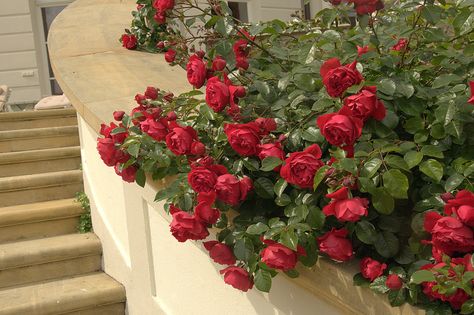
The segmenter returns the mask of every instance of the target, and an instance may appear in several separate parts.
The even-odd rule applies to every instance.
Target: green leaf
[[[474,299],[467,300],[469,301],[464,302],[461,308],[461,314],[473,314],[474,312]]]
[[[454,173],[447,179],[444,186],[446,191],[449,192],[453,191],[454,190],[460,185],[462,184],[462,183],[465,179],[465,177],[459,174],[455,173]]]
[[[242,160],[243,164],[248,170],[253,171],[257,171],[259,168],[259,162],[254,159],[248,158],[246,158]]]
[[[136,182],[139,186],[144,187],[146,182],[146,178],[144,170],[141,167],[136,173]]]
[[[275,183],[274,188],[274,190],[275,194],[279,197],[281,197],[282,194],[288,185],[288,184],[285,179],[281,178]]]
[[[361,172],[361,176],[370,178],[373,177],[378,170],[382,164],[382,160],[378,158],[374,158],[364,163],[363,169],[362,167]]]
[[[430,159],[420,164],[419,168],[421,172],[433,179],[438,183],[440,182],[443,176],[444,171],[443,166],[441,163],[436,160],[432,159]]]
[[[407,193],[409,186],[409,182],[407,177],[400,171],[396,169],[391,169],[383,174],[383,184],[392,197],[400,199],[408,199]]]
[[[273,171],[274,168],[282,164],[283,162],[280,158],[276,157],[269,156],[269,157],[264,158],[262,162],[262,167],[260,168],[261,170],[266,172],[271,171]]]
[[[399,250],[399,240],[393,233],[386,231],[382,231],[384,232],[379,233],[375,242],[374,243],[375,248],[379,254],[386,258],[394,257],[398,252]]]
[[[433,157],[438,158],[444,158],[444,155],[440,148],[434,145],[426,145],[422,147],[421,152],[424,155]]]
[[[383,294],[389,291],[390,289],[386,286],[385,281],[386,283],[387,277],[385,276],[381,276],[374,279],[374,280],[369,286],[370,289],[377,293],[382,294]]]
[[[368,221],[364,220],[362,220],[357,223],[355,227],[355,233],[359,240],[366,244],[373,244],[375,241],[377,237],[377,232],[373,224]]]
[[[388,165],[394,168],[403,169],[401,170],[409,171],[409,167],[405,160],[401,157],[396,155],[389,155],[385,157],[384,160]]]
[[[257,289],[263,292],[269,292],[271,288],[272,282],[271,272],[261,269],[260,269],[256,272],[254,280],[255,284],[255,285]]]
[[[290,269],[290,270],[285,271],[285,273],[288,277],[293,278],[297,278],[299,276],[299,272],[298,271],[294,269]]]
[[[413,95],[415,90],[413,86],[413,85],[410,84],[405,82],[398,82],[397,86],[396,87],[396,91],[407,98],[409,98]]]
[[[392,213],[394,209],[394,200],[392,196],[383,188],[377,188],[370,192],[372,196],[372,202],[375,209],[379,212],[383,214],[387,214],[387,215]]]
[[[345,158],[340,160],[339,159],[339,164],[343,169],[344,170],[353,174],[356,174],[357,172],[357,165],[354,159],[352,158]]]
[[[331,169],[330,168],[330,167],[326,165],[319,168],[314,177],[314,181],[313,188],[315,192],[316,190],[324,178],[325,178],[327,170]]]
[[[382,79],[377,85],[377,90],[387,95],[391,96],[395,93],[396,89],[396,85],[394,81],[390,79]]]
[[[404,125],[404,129],[409,133],[414,134],[418,132],[419,131],[424,130],[424,120],[420,117],[412,117],[406,121]]]
[[[273,183],[270,179],[263,177],[259,177],[254,183],[255,191],[258,195],[264,199],[272,199],[274,195],[274,190]]]
[[[127,152],[132,156],[136,158],[137,157],[138,157],[139,152],[141,145],[141,143],[137,142],[139,143],[134,143],[130,144],[127,148]]]
[[[353,276],[353,282],[354,286],[359,286],[368,287],[370,284],[370,280],[363,277],[361,273],[358,273]]]
[[[253,244],[251,240],[247,238],[243,238],[238,240],[237,240],[234,246],[234,253],[237,259],[240,260],[248,261],[252,255],[254,250],[254,248]]]
[[[318,208],[313,206],[314,207],[309,207],[309,212],[306,218],[306,221],[312,228],[317,229],[321,229],[324,225],[325,219],[326,217],[322,211]]]
[[[267,231],[268,231],[269,227],[265,224],[261,222],[258,222],[258,223],[251,225],[247,228],[246,233],[254,235],[259,235]]]
[[[423,154],[423,153],[415,151],[409,151],[404,155],[404,159],[410,169],[419,164],[422,160],[424,155]]]
[[[284,245],[291,249],[296,251],[297,249],[298,241],[298,237],[293,228],[290,228],[290,229],[282,231],[281,235],[280,236],[280,242]]]
[[[403,305],[406,301],[406,291],[408,291],[404,288],[403,288],[399,290],[393,290],[388,293],[388,299],[391,305],[391,306],[395,307]]]
[[[282,195],[278,197],[275,199],[275,203],[279,206],[286,206],[290,204],[291,202],[291,197],[286,194],[282,194]]]
[[[458,82],[462,81],[462,78],[459,76],[455,74],[442,74],[433,81],[432,88],[434,88],[434,89],[446,86],[454,82]]]
[[[420,284],[424,282],[431,282],[435,281],[435,277],[433,273],[431,271],[427,270],[419,270],[415,272],[411,275],[410,282],[416,284]]]

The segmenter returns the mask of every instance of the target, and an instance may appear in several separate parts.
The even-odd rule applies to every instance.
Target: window
[[[247,3],[245,2],[234,2],[228,1],[228,5],[232,12],[233,17],[245,23],[249,23],[248,10]]]

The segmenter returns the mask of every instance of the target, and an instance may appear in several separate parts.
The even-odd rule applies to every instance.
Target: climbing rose
[[[114,166],[118,163],[124,163],[128,160],[130,156],[122,150],[116,148],[114,140],[111,138],[98,138],[97,149],[102,160],[108,166]]]
[[[232,266],[224,269],[219,272],[224,275],[224,282],[239,290],[246,292],[253,287],[253,281],[250,277],[247,271],[239,267]]]
[[[352,146],[355,142],[362,134],[363,123],[360,119],[336,113],[331,113],[322,115],[317,118],[317,124],[321,132],[328,142],[333,145],[342,147],[343,149],[347,149]]]
[[[253,188],[253,185],[251,179],[245,176],[241,181],[233,175],[229,174],[225,174],[218,177],[215,187],[218,199],[230,205],[236,205],[240,202],[245,200],[249,191]]]
[[[132,34],[123,34],[121,38],[122,42],[122,46],[127,49],[132,50],[136,49],[137,45],[137,38]]]
[[[236,259],[230,247],[222,243],[215,241],[208,241],[203,243],[204,247],[209,251],[210,256],[216,263],[224,265],[233,265],[236,263]]]
[[[209,233],[205,225],[193,215],[178,209],[179,210],[172,214],[173,219],[170,225],[170,229],[173,236],[180,242],[184,242],[189,239],[194,240],[198,240],[205,239],[209,234]]]
[[[364,54],[368,53],[370,49],[369,50],[369,46],[364,46],[362,47],[357,45],[357,49],[358,57],[362,56]]]
[[[191,154],[191,150],[193,142],[197,140],[197,134],[195,130],[191,127],[182,127],[179,126],[172,128],[166,137],[166,142],[168,149],[172,152],[177,155],[186,155]]]
[[[366,86],[357,94],[347,97],[344,101],[344,105],[339,112],[339,114],[358,118],[364,121],[371,117],[379,121],[383,120],[386,115],[386,110],[383,102],[378,99],[376,95],[376,86]]]
[[[196,55],[192,55],[189,60],[186,68],[187,72],[187,77],[189,82],[194,88],[198,89],[202,87],[203,86],[206,79],[207,70],[205,65],[201,58],[200,58]]]
[[[402,288],[403,287],[403,283],[399,276],[396,274],[391,274],[387,276],[387,279],[385,283],[388,288],[392,290],[398,290]]]
[[[124,169],[119,166],[122,164],[118,163],[117,163],[114,168],[117,175],[121,176],[124,181],[129,183],[133,183],[135,181],[137,169],[135,166],[128,166],[128,167]]]
[[[338,58],[331,58],[323,63],[320,70],[320,74],[322,78],[328,94],[332,97],[339,97],[350,87],[358,84],[363,81],[363,77],[356,68],[357,61],[347,65],[341,65]]]
[[[148,86],[144,94],[148,99],[156,100],[158,97],[158,91],[155,87],[149,86]]]
[[[166,23],[166,13],[163,11],[158,11],[154,14],[153,18],[156,22],[157,24],[161,25]]]
[[[359,221],[361,216],[367,216],[368,212],[367,208],[369,201],[365,198],[361,198],[357,197],[349,199],[348,191],[348,187],[344,187],[331,194],[327,194],[326,197],[333,199],[330,203],[323,208],[323,213],[327,216],[334,215],[339,221],[344,222],[354,222]]]
[[[370,280],[371,282],[382,275],[387,266],[385,263],[381,263],[369,257],[364,257],[360,262],[360,269],[363,277]]]
[[[161,12],[163,12],[167,10],[170,10],[174,8],[175,2],[174,0],[154,0],[153,5],[153,7],[157,10]]]
[[[124,117],[125,113],[124,111],[114,111],[113,114],[114,119],[117,121],[122,121],[123,117]]]
[[[257,154],[258,146],[260,143],[260,131],[258,125],[254,122],[243,124],[224,124],[224,131],[227,137],[228,141],[231,146],[239,155],[244,156],[252,156]]]
[[[141,130],[157,141],[164,141],[169,131],[168,128],[168,122],[167,120],[163,118],[156,120],[150,117],[144,121],[140,122],[140,126]]]
[[[382,1],[378,0],[350,0],[347,2],[353,2],[355,7],[355,9],[358,15],[363,15],[372,13],[378,10],[384,9],[384,5]]]
[[[258,155],[259,159],[263,160],[268,157],[274,157],[284,161],[285,157],[285,153],[283,150],[280,142],[274,142],[276,143],[271,143],[259,145],[258,148]],[[281,166],[274,167],[274,171],[279,171],[281,168]]]
[[[470,90],[471,94],[471,96],[468,101],[468,103],[473,104],[474,106],[474,81],[469,81]]]
[[[432,244],[449,256],[454,252],[467,253],[474,250],[474,244],[473,231],[456,218],[452,217],[443,217],[437,220],[430,233],[432,234]]]
[[[269,133],[274,131],[277,129],[277,125],[275,119],[271,118],[257,118],[255,121],[255,122],[258,126],[260,129],[260,134],[265,135],[269,134]]]
[[[212,65],[212,70],[217,71],[221,71],[225,69],[226,65],[226,61],[223,57],[219,56],[218,56],[214,58]]]
[[[206,102],[208,106],[212,108],[216,112],[220,112],[228,105],[230,100],[230,96],[229,87],[225,83],[221,82],[218,77],[213,77],[208,80],[206,87]]]
[[[194,212],[197,218],[203,222],[211,225],[215,224],[220,217],[220,212],[217,208],[212,208],[216,198],[216,193],[213,191],[207,193],[202,191],[198,196],[198,205],[195,207]]]
[[[313,144],[301,152],[293,152],[286,160],[280,171],[280,176],[285,179],[288,183],[296,185],[302,188],[312,188],[313,186],[314,177],[318,169],[325,164],[320,159],[322,155],[321,149],[317,144]]]
[[[297,252],[279,243],[275,242],[271,242],[260,254],[262,260],[267,266],[271,268],[278,269],[286,271],[295,268],[297,261]]]
[[[400,38],[396,44],[392,46],[391,50],[397,51],[401,51],[405,50],[408,44],[408,40],[405,38]]]
[[[169,49],[165,54],[165,60],[169,63],[171,63],[175,61],[176,55],[177,54],[175,50],[171,49]]]
[[[192,189],[198,193],[203,192],[208,192],[213,190],[215,185],[217,181],[218,175],[214,172],[205,167],[199,166],[191,169],[191,170],[188,174],[188,181]]]
[[[460,221],[469,226],[474,228],[474,193],[467,190],[462,190],[457,193],[455,197],[447,200],[446,204],[444,208],[444,212],[448,215],[452,215],[453,213],[458,217]]]
[[[327,255],[332,259],[338,261],[346,261],[350,260],[353,256],[353,250],[352,245],[349,239],[346,238],[349,232],[347,229],[341,229],[337,230],[333,228],[333,229],[320,237],[317,238],[319,246],[320,252],[321,252]]]

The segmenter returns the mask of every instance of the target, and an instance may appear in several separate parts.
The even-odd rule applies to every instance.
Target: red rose
[[[297,152],[291,153],[289,157],[286,160],[280,171],[280,176],[285,179],[288,183],[296,185],[302,188],[313,188],[314,177],[318,169],[325,164],[320,159],[322,155],[321,149],[317,144],[313,144],[301,152]]]
[[[114,166],[118,163],[125,163],[130,157],[128,154],[121,150],[116,148],[114,140],[111,138],[98,138],[97,149],[102,160],[108,166]]]
[[[249,66],[248,58],[244,57],[237,57],[236,60],[236,67],[240,69],[246,70],[250,67]]]
[[[322,115],[317,118],[317,124],[321,132],[326,139],[330,144],[344,148],[353,146],[356,140],[361,136],[363,127],[363,123],[360,119],[336,113],[330,113],[328,114]]]
[[[359,220],[361,216],[368,216],[368,211],[367,209],[369,201],[365,198],[361,198],[357,197],[349,199],[348,191],[348,187],[343,187],[334,193],[325,195],[328,198],[334,199],[327,205],[322,209],[323,213],[327,216],[334,215],[339,221],[344,222],[355,222]]]
[[[161,25],[166,23],[166,13],[163,11],[158,11],[154,14],[153,18],[156,22],[157,24]]]
[[[444,217],[437,220],[431,231],[433,245],[448,255],[450,255],[454,252],[466,253],[474,250],[474,242],[472,229],[466,226],[456,218],[452,217]]]
[[[127,49],[131,50],[136,49],[137,45],[137,39],[135,35],[131,34],[123,34],[121,38],[122,42],[122,46]]]
[[[218,175],[214,172],[205,167],[199,166],[197,167],[193,167],[188,175],[188,181],[192,189],[198,193],[203,192],[209,192],[213,190],[215,185],[217,181]]]
[[[243,124],[224,124],[224,131],[226,134],[228,141],[231,146],[239,155],[244,156],[252,156],[257,154],[258,146],[260,143],[260,134],[258,125],[253,122]]]
[[[236,263],[236,259],[230,247],[222,243],[220,243],[216,241],[209,241],[203,243],[205,248],[209,251],[210,256],[216,263],[224,265],[233,265]]]
[[[358,57],[362,56],[363,54],[368,53],[370,49],[369,50],[369,46],[365,46],[361,47],[357,45],[357,49]]]
[[[470,90],[471,94],[471,96],[468,101],[468,103],[473,104],[474,106],[474,81],[469,81]]]
[[[144,104],[146,100],[146,96],[142,94],[137,94],[136,93],[135,98],[134,98],[138,105],[140,105],[140,106],[144,105]]]
[[[217,71],[221,71],[225,69],[226,65],[226,61],[223,57],[219,56],[218,56],[214,58],[212,65],[212,70]]]
[[[346,261],[350,260],[353,256],[353,249],[350,240],[346,238],[349,232],[347,229],[341,229],[337,230],[333,228],[331,231],[326,233],[317,239],[319,246],[320,252],[326,254],[332,259],[338,261]]]
[[[354,2],[355,8],[358,15],[363,15],[372,13],[378,10],[384,9],[384,5],[382,1],[378,0],[353,0],[348,2]]]
[[[156,120],[152,118],[149,118],[144,121],[140,122],[140,126],[141,130],[157,141],[164,141],[169,131],[168,128],[168,121],[164,118],[162,118],[158,120]]]
[[[125,113],[124,111],[114,111],[113,114],[114,119],[117,121],[122,121],[123,117],[124,117]]]
[[[130,166],[124,169],[119,166],[122,164],[118,163],[117,163],[114,168],[117,175],[121,176],[124,181],[129,183],[133,183],[135,181],[137,169],[135,166]]]
[[[451,198],[447,200],[444,208],[444,212],[448,215],[456,214],[460,221],[469,226],[474,228],[474,193],[467,190],[461,190],[456,194],[455,198]]]
[[[158,97],[158,91],[155,87],[149,86],[146,88],[145,95],[148,99],[156,100]]]
[[[220,217],[220,212],[217,208],[212,208],[216,198],[216,193],[213,191],[209,192],[203,192],[199,193],[198,198],[198,205],[195,207],[194,212],[197,218],[203,222],[211,225],[215,224]]]
[[[268,267],[285,271],[295,268],[297,261],[297,253],[289,248],[279,243],[275,242],[271,242],[260,254],[262,260]]]
[[[432,232],[433,228],[438,220],[442,218],[442,216],[438,213],[434,211],[429,211],[425,213],[424,218],[424,230],[430,233]]]
[[[240,58],[244,58],[248,57],[249,53],[248,41],[244,39],[239,39],[241,40],[238,40],[234,43],[233,48],[234,53],[237,59]]]
[[[408,42],[409,41],[405,38],[400,38],[397,43],[393,46],[392,46],[391,50],[397,51],[401,51],[406,49]]]
[[[371,282],[382,275],[387,266],[385,263],[381,263],[369,257],[366,257],[360,260],[360,267],[361,273],[363,277],[370,280]]]
[[[196,141],[192,143],[191,148],[191,155],[200,155],[198,156],[204,155],[205,151],[206,153],[206,148],[204,144],[198,141]]]
[[[196,55],[192,55],[189,60],[186,68],[187,72],[187,76],[189,83],[195,87],[197,89],[201,88],[203,86],[206,79],[207,69],[206,71],[206,66],[202,60],[201,58],[200,58]]]
[[[262,160],[263,160],[268,157],[275,157],[281,159],[279,160],[284,160],[285,158],[285,153],[283,150],[280,142],[275,142],[277,143],[271,143],[260,145],[258,147],[258,157]],[[282,166],[278,166],[274,168],[274,171],[280,171],[281,167]]]
[[[402,288],[403,287],[403,283],[399,276],[395,274],[389,274],[385,283],[388,288],[392,290],[398,290]]]
[[[339,114],[358,118],[364,121],[371,117],[379,121],[381,121],[385,118],[386,114],[386,110],[383,102],[377,99],[375,86],[365,86],[358,94],[347,97],[344,101],[344,105],[339,112]]]
[[[176,57],[177,53],[175,50],[171,49],[169,49],[165,54],[165,60],[169,63],[170,63],[174,62]]]
[[[229,88],[227,85],[220,81],[218,77],[213,77],[208,80],[206,87],[206,102],[208,106],[212,108],[216,112],[220,112],[229,104],[230,100],[230,95]]]
[[[257,118],[255,121],[255,123],[259,126],[260,130],[260,134],[266,135],[276,130],[277,129],[277,125],[275,119],[271,118]]]
[[[253,188],[252,181],[247,177],[239,181],[240,180],[233,175],[229,174],[225,174],[218,177],[215,187],[218,199],[230,205],[236,205],[240,202],[245,200],[249,191]]]
[[[172,214],[173,219],[170,225],[170,230],[173,236],[180,242],[184,242],[189,239],[194,240],[201,240],[206,238],[209,234],[209,233],[204,223],[197,219],[195,216],[183,211],[177,211]]]
[[[190,154],[193,142],[197,141],[197,134],[195,130],[191,127],[182,127],[179,126],[172,128],[166,137],[166,144],[170,151],[177,155],[186,155]]]
[[[253,281],[250,277],[247,271],[239,267],[232,266],[224,269],[219,272],[224,275],[224,281],[228,284],[235,288],[240,290],[246,292],[253,287]]]
[[[356,68],[356,61],[348,65],[341,65],[338,58],[331,58],[323,63],[321,67],[320,72],[322,78],[328,94],[332,97],[339,97],[350,87],[358,84],[362,82],[363,78]]]
[[[175,0],[154,0],[153,3],[153,7],[157,10],[162,12],[173,9],[175,4],[174,1]]]

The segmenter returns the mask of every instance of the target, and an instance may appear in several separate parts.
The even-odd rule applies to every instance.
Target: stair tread
[[[13,152],[1,153],[0,156],[0,165],[5,164],[14,164],[24,162],[45,160],[49,160],[65,158],[76,157],[80,157],[80,146],[72,146],[68,147],[64,147],[44,149]]]
[[[15,176],[9,177],[0,178],[0,192],[5,191],[12,190],[25,189],[44,186],[53,185],[57,186],[61,184],[68,183],[73,183],[82,181],[82,170],[69,170],[65,171],[42,173],[36,174]]]
[[[17,121],[26,120],[47,119],[53,117],[75,117],[76,113],[75,109],[71,108],[72,109],[60,109],[40,111],[32,111],[12,112],[8,112],[0,113],[0,121],[6,121],[19,120]]]
[[[14,268],[42,264],[50,262],[66,260],[81,257],[101,254],[101,244],[99,239],[92,233],[86,233],[84,234],[71,234],[31,240],[0,244],[0,270],[4,270]]]
[[[14,130],[0,131],[0,141],[11,141],[12,139],[29,138],[38,138],[52,136],[74,135],[78,135],[78,126],[61,126],[59,127],[36,128],[28,129],[20,129]]]
[[[4,290],[0,290],[0,315],[33,314],[61,314],[99,306],[125,302],[125,291],[122,285],[109,276],[104,273],[93,273],[77,277],[45,282],[31,285],[12,288]]]
[[[69,199],[62,199],[43,202],[38,202],[34,203],[17,205],[5,207],[0,207],[0,227],[23,224],[27,223],[38,222],[54,219],[78,216],[84,212],[80,204],[75,199],[71,198]]]

